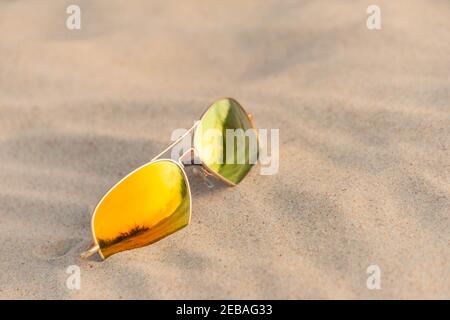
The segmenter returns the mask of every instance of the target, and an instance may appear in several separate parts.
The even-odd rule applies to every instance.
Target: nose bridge
[[[178,158],[178,162],[184,167],[184,165],[183,160],[187,160],[184,158],[188,155],[191,155],[191,159],[190,157],[191,163],[193,159],[192,158],[192,153],[194,153],[194,158],[195,156],[195,149],[192,147],[190,148],[186,151]]]

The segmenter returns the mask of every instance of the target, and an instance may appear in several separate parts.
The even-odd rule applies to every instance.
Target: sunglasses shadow
[[[199,197],[206,196],[209,194],[221,191],[230,187],[230,186],[218,178],[213,176],[209,176],[205,177],[201,171],[197,167],[193,166],[186,166],[185,169],[189,181],[191,192],[191,197]]]

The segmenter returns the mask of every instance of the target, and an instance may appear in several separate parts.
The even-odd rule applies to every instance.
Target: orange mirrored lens
[[[99,246],[101,255],[105,258],[118,252],[148,245],[159,240],[184,227],[189,223],[190,217],[191,196],[186,176],[179,164],[170,160],[159,160],[141,167],[126,177],[108,192],[100,202],[95,210],[93,220],[93,232]]]

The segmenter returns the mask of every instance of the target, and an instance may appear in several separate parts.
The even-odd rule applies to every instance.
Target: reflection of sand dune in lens
[[[116,237],[112,239],[104,240],[105,239],[100,239],[98,240],[100,247],[105,248],[103,247],[108,247],[120,242],[129,238],[135,237],[148,231],[151,228],[144,226],[135,226],[129,231],[121,233]]]
[[[112,240],[106,240],[98,239],[99,244],[102,249],[101,250],[105,258],[115,253],[122,251],[145,246],[155,242],[161,239],[186,226],[189,221],[190,201],[187,196],[174,212],[169,216],[165,218],[151,228],[134,228],[128,232],[124,233]]]

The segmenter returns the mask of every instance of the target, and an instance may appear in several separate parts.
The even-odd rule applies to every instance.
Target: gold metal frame
[[[189,221],[187,225],[190,223],[192,211],[192,199],[189,180],[185,171],[185,166],[194,165],[199,165],[202,167],[204,175],[211,175],[222,181],[230,186],[236,186],[236,184],[215,172],[206,165],[200,158],[196,158],[197,150],[195,143],[195,136],[197,132],[198,126],[209,109],[213,106],[215,102],[213,102],[208,107],[190,129],[187,130],[184,134],[164,148],[164,150],[162,151],[149,162],[139,167],[128,174],[112,186],[100,199],[93,211],[91,219],[91,230],[93,239],[93,243],[89,249],[81,254],[81,258],[86,259],[98,252],[103,261],[105,258],[102,253],[95,234],[94,224],[94,220],[97,209],[110,192],[132,174],[141,169],[151,164],[162,161],[170,161],[177,165],[181,170],[186,181],[188,188],[190,203]],[[165,158],[159,158],[179,143],[194,130],[194,132],[191,138],[191,143],[194,142],[194,146],[189,149],[175,161],[176,160]],[[245,110],[235,99],[227,97],[215,100],[217,101],[227,99],[235,101],[237,104],[244,112],[247,116],[256,134],[257,142],[259,142],[258,132],[254,124],[252,115]],[[190,153],[195,155],[190,159],[191,163],[184,164],[182,159]],[[192,163],[192,160],[198,160],[200,163]]]

